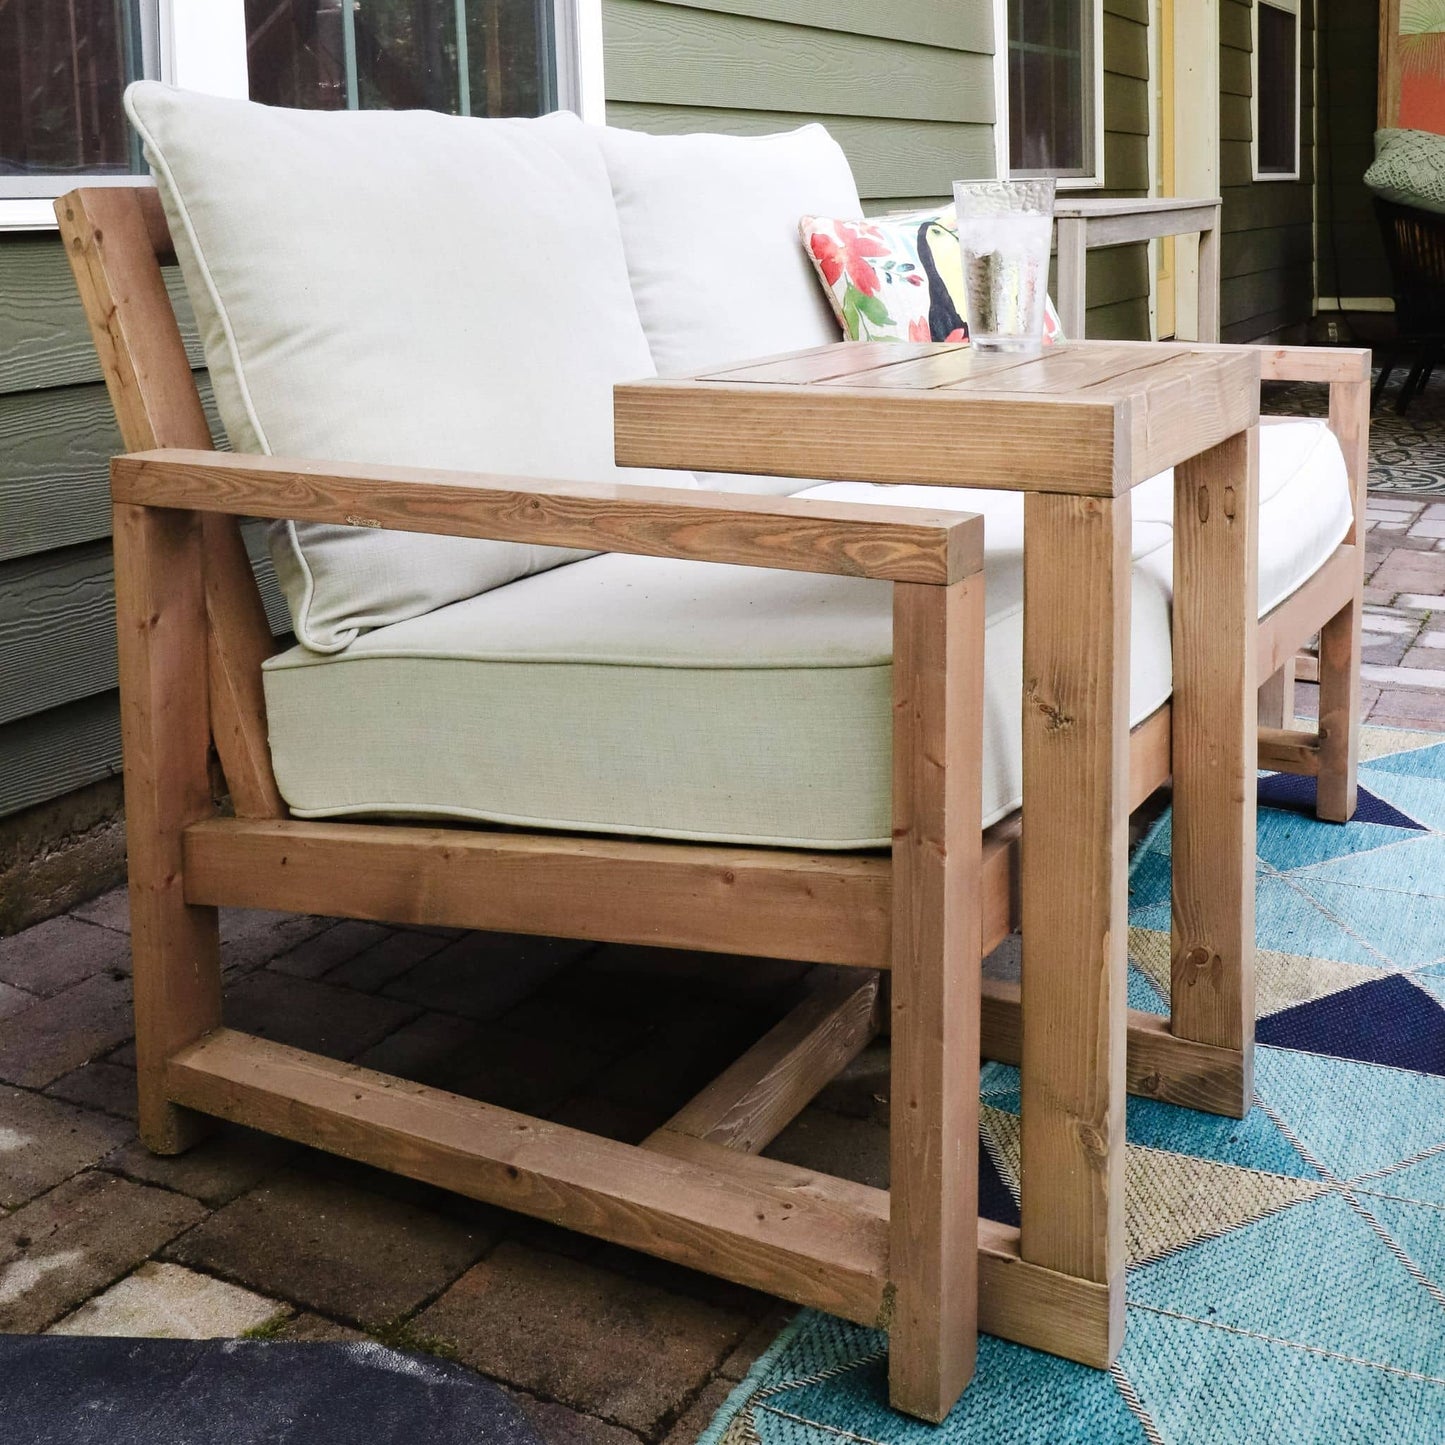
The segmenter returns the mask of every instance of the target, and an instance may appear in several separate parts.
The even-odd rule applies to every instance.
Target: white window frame
[[[1056,178],[1057,190],[1099,189],[1105,185],[1104,124],[1104,24],[1103,0],[1084,0],[1092,9],[1091,87],[1092,91],[1092,174],[1085,176],[1061,176]],[[1013,172],[1010,166],[1008,27],[1008,0],[993,0],[994,41],[995,135],[996,174],[1008,178],[1016,174],[1022,178],[1048,174],[1036,172]]]
[[[248,94],[244,0],[157,0],[142,9],[141,27],[144,73],[170,84],[219,96],[246,98]],[[558,108],[576,111],[583,120],[601,124],[604,119],[602,0],[551,0],[556,62]],[[53,199],[78,186],[150,185],[149,175],[68,175],[0,178],[0,231],[56,229]]]
[[[1251,7],[1251,163],[1252,177],[1255,182],[1297,182],[1301,175],[1302,125],[1302,50],[1303,22],[1301,0],[1253,0]],[[1263,4],[1292,15],[1295,20],[1294,91],[1295,102],[1293,167],[1289,170],[1261,172],[1259,160],[1259,106],[1260,84],[1259,61],[1259,11]]]

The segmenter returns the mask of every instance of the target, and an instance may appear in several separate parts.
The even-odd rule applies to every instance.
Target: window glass
[[[1293,175],[1297,170],[1296,147],[1298,116],[1298,80],[1297,57],[1298,15],[1260,0],[1257,19],[1257,53],[1256,58],[1257,170],[1260,175]]]
[[[143,74],[139,0],[0,0],[0,176],[53,176],[136,173],[143,167],[123,113],[121,99],[125,84]]]
[[[1093,32],[1091,0],[1009,0],[1008,69],[1010,169],[1016,173],[1084,177],[1093,173]]]
[[[268,103],[306,108],[431,109],[450,113],[495,116],[538,114],[552,106],[553,72],[549,0],[246,0],[248,65],[252,98]]]

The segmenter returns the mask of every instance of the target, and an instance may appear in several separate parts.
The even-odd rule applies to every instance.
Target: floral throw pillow
[[[882,217],[865,221],[804,217],[799,224],[801,237],[847,340],[968,341],[963,312],[963,277],[955,208]],[[1057,314],[1050,299],[1045,306],[1044,341],[1050,343],[1064,339]]]

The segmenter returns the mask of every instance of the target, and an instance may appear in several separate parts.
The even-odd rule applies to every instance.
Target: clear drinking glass
[[[1041,350],[1051,245],[1055,183],[1051,178],[1015,181],[955,182],[954,190],[963,269],[966,318],[971,344],[985,351],[1026,352]]]

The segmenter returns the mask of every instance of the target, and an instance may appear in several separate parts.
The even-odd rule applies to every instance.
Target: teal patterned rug
[[[1436,735],[1365,729],[1358,819],[1340,827],[1308,817],[1312,780],[1262,776],[1258,837],[1259,1038],[1256,1107],[1240,1122],[1135,1098],[1129,1099],[1127,1339],[1113,1371],[1094,1371],[984,1335],[975,1379],[944,1425],[932,1428],[888,1409],[885,1340],[879,1333],[804,1311],[785,1330],[718,1414],[702,1445],[919,1445],[1049,1445],[1145,1442],[1149,1445],[1437,1445],[1445,1440],[1445,740]],[[1162,1013],[1169,952],[1168,814],[1137,851],[1131,871],[1131,986],[1132,1004]],[[990,1216],[1016,1223],[1018,1078],[1015,1070],[991,1063],[982,1069],[982,1201]]]

